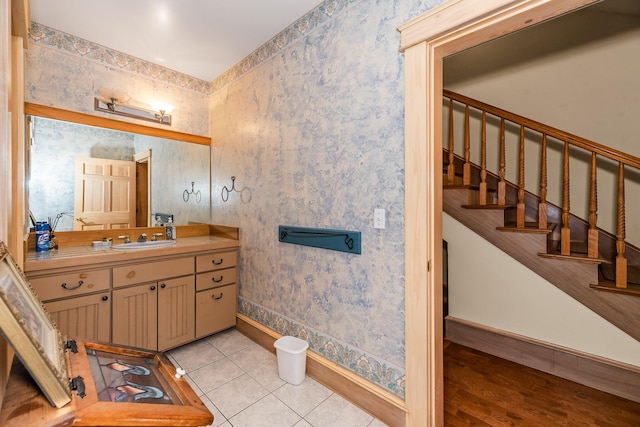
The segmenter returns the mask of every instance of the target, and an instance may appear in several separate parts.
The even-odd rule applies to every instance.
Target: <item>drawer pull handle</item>
[[[151,291],[155,291],[156,287],[157,286],[151,286],[150,289]]]
[[[102,301],[106,301],[110,298],[107,296],[103,296],[102,299]]]
[[[78,285],[73,287],[68,287],[67,283],[65,282],[64,281],[61,285],[64,289],[69,290],[74,290],[80,288],[84,283],[84,281],[83,280],[79,280],[78,283]]]
[[[223,293],[222,291],[219,297],[214,296],[216,295],[214,294],[213,293],[212,298],[216,300],[222,299],[223,295]]]
[[[220,261],[212,260],[212,264],[217,265],[219,265],[223,263],[223,258],[221,258]]]
[[[163,290],[166,286],[166,285],[164,282],[162,285],[161,283],[161,288],[163,288]]]
[[[212,277],[211,279],[212,281],[217,283],[222,281],[224,276],[222,274],[218,280],[217,281],[215,277]]]

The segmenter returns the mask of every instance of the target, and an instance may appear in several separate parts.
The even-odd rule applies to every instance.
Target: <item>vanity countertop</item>
[[[98,265],[108,263],[142,260],[152,260],[158,257],[188,254],[219,249],[234,248],[239,246],[239,240],[211,235],[178,238],[174,246],[147,249],[122,251],[109,248],[94,249],[91,245],[63,247],[54,250],[39,252],[31,250],[27,253],[24,265],[24,272],[31,274],[37,274],[47,270],[88,265]]]

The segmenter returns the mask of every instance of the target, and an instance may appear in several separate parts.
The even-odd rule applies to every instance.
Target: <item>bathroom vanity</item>
[[[61,245],[59,249],[45,253],[28,251],[24,266],[25,273],[36,293],[63,335],[94,341],[134,347],[155,351],[165,351],[234,326],[236,322],[237,298],[237,272],[238,250],[237,228],[211,226],[178,226],[178,238],[174,246],[145,249],[116,250],[112,247],[92,248],[91,242],[74,246]]]

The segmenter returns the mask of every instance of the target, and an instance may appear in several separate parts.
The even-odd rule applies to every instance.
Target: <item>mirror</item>
[[[31,135],[28,190],[29,196],[29,208],[33,220],[58,222],[54,231],[74,231],[74,212],[76,171],[76,158],[83,157],[118,160],[136,161],[138,173],[149,177],[149,183],[138,179],[136,207],[138,212],[147,212],[136,220],[136,226],[155,226],[151,215],[158,213],[173,215],[175,225],[185,225],[191,222],[210,223],[210,146],[128,132],[35,116],[31,116],[30,136]]]

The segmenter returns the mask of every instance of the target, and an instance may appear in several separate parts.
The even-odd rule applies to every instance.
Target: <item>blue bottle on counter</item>
[[[36,252],[47,251],[50,249],[50,228],[48,222],[36,222]]]

